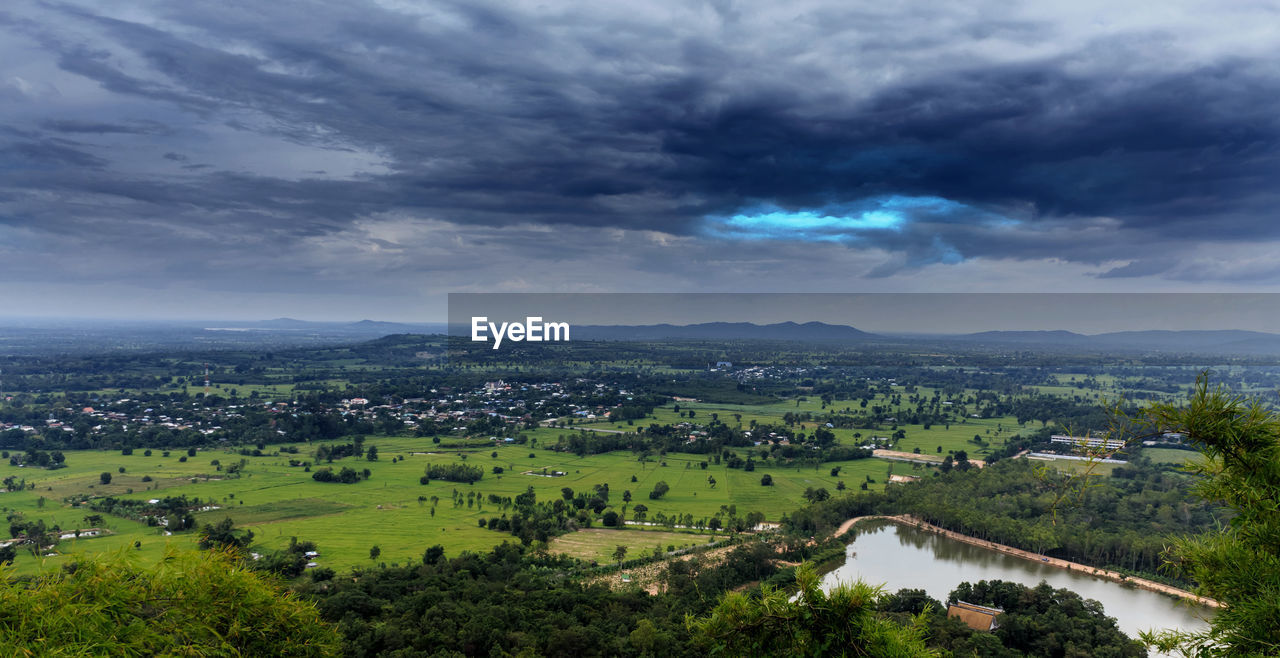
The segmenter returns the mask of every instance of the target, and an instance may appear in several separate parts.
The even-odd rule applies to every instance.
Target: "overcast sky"
[[[1277,227],[1280,21],[1274,2],[743,2],[548,3],[300,1],[143,2],[10,0],[0,13],[0,314],[130,317],[442,320],[447,292],[1280,291],[1280,231]]]

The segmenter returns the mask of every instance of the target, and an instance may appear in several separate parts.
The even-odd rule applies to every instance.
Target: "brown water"
[[[823,588],[858,579],[883,586],[889,593],[904,588],[924,589],[932,597],[945,603],[949,594],[959,583],[998,579],[1034,586],[1043,581],[1056,588],[1065,588],[1102,603],[1107,614],[1116,618],[1119,628],[1128,635],[1136,638],[1138,631],[1158,628],[1201,629],[1207,627],[1206,619],[1212,615],[1212,610],[1198,605],[1189,605],[1174,597],[1071,571],[1034,562],[884,520],[868,520],[857,524],[858,536],[847,548],[845,563],[823,577]]]

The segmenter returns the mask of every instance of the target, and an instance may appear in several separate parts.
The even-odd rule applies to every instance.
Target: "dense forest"
[[[904,623],[907,615],[924,614],[928,629],[928,646],[948,651],[955,656],[980,656],[992,658],[1014,658],[1022,656],[1055,656],[1085,658],[1145,657],[1148,651],[1140,642],[1125,635],[1097,601],[1086,599],[1067,589],[1053,588],[1044,583],[1034,587],[996,580],[959,584],[950,594],[946,602],[933,601],[923,590],[903,589],[879,601],[879,610],[893,614]],[[958,619],[947,616],[947,605],[960,601],[1002,609],[998,626],[991,633],[973,630]]]
[[[349,578],[310,584],[302,590],[317,600],[322,617],[336,624],[344,636],[344,652],[353,656],[505,655],[586,656],[698,656],[685,623],[685,614],[702,614],[716,604],[720,594],[734,587],[776,574],[778,553],[771,545],[751,543],[735,548],[729,557],[718,564],[694,559],[669,564],[664,581],[666,592],[654,596],[641,591],[614,591],[605,585],[564,578],[573,565],[567,558],[550,556],[513,544],[503,544],[489,553],[466,553],[448,559],[438,547],[425,552],[421,566],[361,570]]]
[[[1163,552],[1179,535],[1196,534],[1229,520],[1230,515],[1193,495],[1190,476],[1166,468],[1133,464],[1110,477],[1074,478],[1023,460],[1004,460],[982,469],[958,470],[880,492],[835,499],[794,512],[784,521],[788,528],[808,535],[830,530],[845,519],[866,514],[910,514],[933,524],[968,535],[1098,567],[1109,567],[1183,585],[1191,584],[1161,570]]]

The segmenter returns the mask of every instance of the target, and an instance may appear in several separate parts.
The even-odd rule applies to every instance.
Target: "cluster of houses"
[[[498,419],[505,423],[527,423],[548,422],[567,417],[588,421],[605,417],[631,394],[615,385],[579,379],[571,382],[511,383],[500,380],[486,382],[477,388],[433,388],[419,396],[392,401],[353,396],[317,408],[313,405],[303,408],[295,401],[227,400],[230,404],[207,406],[203,402],[135,399],[93,400],[92,406],[54,411],[44,423],[0,423],[0,431],[13,430],[42,435],[79,430],[90,435],[132,434],[150,427],[159,427],[177,431],[193,431],[215,436],[238,424],[227,421],[260,414],[298,416],[306,414],[329,413],[373,421],[397,418],[409,429],[429,420],[442,431],[462,431],[478,419]]]
[[[620,404],[619,400],[629,399],[631,392],[603,383],[595,383],[579,379],[571,387],[559,382],[527,383],[510,383],[500,380],[486,382],[476,390],[431,389],[428,396],[404,399],[399,403],[372,404],[365,398],[342,399],[336,410],[343,415],[372,418],[388,414],[399,417],[406,427],[414,427],[427,420],[450,430],[462,431],[474,420],[488,418],[510,423],[533,423],[568,417],[589,421],[603,418]]]
[[[207,435],[215,432],[222,427],[211,418],[195,419],[189,420],[185,417],[174,417],[150,407],[142,409],[140,413],[106,409],[97,409],[91,406],[84,406],[80,412],[86,416],[104,421],[92,426],[93,431],[102,431],[110,423],[118,424],[123,430],[128,430],[131,423],[136,427],[157,426],[175,430],[195,430]],[[206,413],[213,417],[222,416],[232,413],[239,406],[233,405],[222,409],[202,410],[197,413]],[[122,399],[113,404],[118,407],[134,402],[129,399]],[[55,420],[51,419],[47,423],[55,424]]]

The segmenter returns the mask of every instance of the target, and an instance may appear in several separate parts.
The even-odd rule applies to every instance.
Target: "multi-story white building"
[[[1051,442],[1057,443],[1088,447],[1092,448],[1103,447],[1107,449],[1119,449],[1124,447],[1125,443],[1123,440],[1089,436],[1081,437],[1062,435],[1051,435]]]

